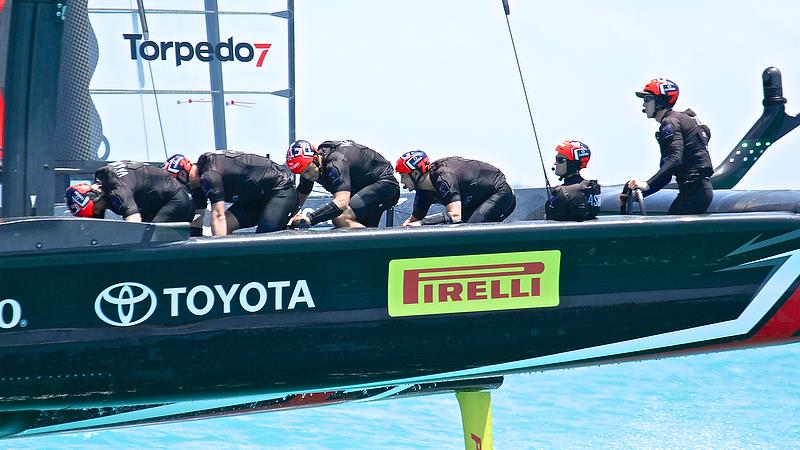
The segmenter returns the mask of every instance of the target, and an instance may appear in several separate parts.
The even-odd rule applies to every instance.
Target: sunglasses
[[[556,163],[563,163],[567,162],[567,158],[562,156],[557,156],[555,159]]]
[[[641,98],[643,98],[643,102],[647,103],[645,102],[655,101],[655,96],[649,95],[645,95],[645,96]]]

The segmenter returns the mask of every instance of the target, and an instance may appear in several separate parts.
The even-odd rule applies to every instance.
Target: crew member
[[[395,205],[400,197],[399,185],[393,174],[392,166],[385,158],[370,148],[351,141],[324,141],[317,149],[307,141],[297,140],[291,144],[287,152],[287,165],[292,172],[301,176],[298,188],[298,209],[302,206],[312,189],[314,182],[318,183],[334,196],[332,201],[308,214],[297,213],[292,220],[292,224],[296,226],[303,222],[311,226],[331,219],[334,226],[344,228],[377,227],[383,212]]]
[[[570,221],[582,221],[596,218],[601,204],[600,196],[601,187],[596,180],[586,180],[580,175],[580,170],[586,168],[591,156],[590,148],[582,142],[575,140],[566,140],[557,145],[555,163],[553,169],[560,180],[565,181],[562,185],[554,187],[550,196],[545,205],[545,215],[547,220]]]
[[[65,193],[66,205],[74,216],[85,217],[103,218],[107,209],[123,217],[125,221],[136,222],[192,222],[193,212],[190,196],[182,186],[160,168],[146,165],[138,162],[121,161],[99,168],[95,173],[95,181],[92,185],[83,183],[70,186]]]
[[[707,146],[710,139],[710,128],[702,124],[691,109],[682,112],[673,110],[679,94],[678,86],[670,80],[658,78],[647,83],[642,91],[636,92],[636,96],[643,99],[643,111],[647,117],[655,119],[661,126],[655,136],[659,144],[661,156],[660,170],[647,181],[631,180],[626,185],[631,189],[641,189],[645,197],[658,191],[668,184],[675,175],[679,189],[679,194],[669,208],[669,214],[700,214],[706,211],[713,199],[713,190],[710,180],[713,170]],[[625,201],[624,196],[620,196],[620,201]]]
[[[413,226],[466,222],[472,223],[491,222],[501,222],[513,212],[516,206],[516,199],[513,191],[506,181],[504,174],[497,168],[484,162],[456,157],[447,157],[431,163],[426,153],[420,150],[406,152],[398,159],[395,169],[401,176],[401,183],[410,191],[416,191],[412,215],[402,225]],[[439,203],[445,206],[446,212],[426,216],[432,203]]]
[[[164,169],[190,188],[198,217],[192,225],[198,227],[202,226],[207,205],[211,203],[211,217],[210,222],[212,235],[219,236],[229,234],[240,228],[256,226],[256,233],[272,232],[285,229],[295,205],[297,197],[292,175],[285,167],[262,156],[233,151],[203,153],[194,165],[185,155],[175,154],[166,161]],[[224,202],[233,203],[226,212]]]

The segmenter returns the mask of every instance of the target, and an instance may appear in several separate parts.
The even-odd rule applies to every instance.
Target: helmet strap
[[[420,183],[421,185],[421,181],[424,176],[421,169],[415,169],[410,172],[409,175],[413,184],[414,184],[415,189],[420,190],[421,188]]]

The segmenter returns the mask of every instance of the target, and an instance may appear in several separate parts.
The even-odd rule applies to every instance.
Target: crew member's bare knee
[[[332,220],[335,227],[340,228],[364,228],[365,226],[358,221],[356,216],[353,210],[348,206],[342,214]]]

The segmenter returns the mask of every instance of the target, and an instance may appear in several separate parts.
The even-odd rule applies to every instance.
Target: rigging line
[[[165,155],[165,159],[169,157],[165,140],[165,137],[158,99],[156,89],[152,68],[150,61],[148,61],[148,69],[150,74],[151,84],[153,87],[153,94],[156,108],[159,127],[161,136],[162,144],[164,149]]]
[[[395,213],[399,213],[408,215],[408,216],[412,215],[413,211],[409,208],[404,208],[396,204],[393,208]]]
[[[152,69],[151,63],[148,59],[148,69],[150,77],[157,114],[162,143],[165,154],[165,158],[169,157],[166,145],[162,119],[160,111],[160,107],[157,95],[154,77]],[[149,29],[146,18],[146,10],[144,6],[143,0],[136,0],[139,19],[140,19],[144,40],[149,40]],[[149,158],[149,145],[148,147],[148,160]]]
[[[543,173],[547,195],[548,199],[551,195],[551,186],[550,186],[540,146],[530,103],[521,68],[509,19],[510,11],[508,0],[502,0],[506,20],[510,38],[522,86],[531,123]]]
[[[149,133],[148,135],[147,119],[144,98],[144,92],[139,92],[138,97],[139,97],[141,116],[143,127],[144,141],[146,153],[147,161],[151,160],[150,156]],[[139,5],[138,12],[131,13],[132,24],[134,33],[138,33],[140,31],[142,24],[146,27],[146,20],[144,17],[144,9],[141,0],[137,0],[137,5]],[[138,86],[140,89],[144,88],[145,83],[142,59],[137,58],[137,72]],[[130,0],[129,4],[132,8],[133,0]]]
[[[150,161],[150,154],[149,137],[147,127],[147,119],[145,111],[144,98],[144,94],[139,94],[140,106],[141,113],[142,117],[143,129],[144,138],[147,161]]]
[[[146,18],[144,5],[143,0],[136,0],[137,6],[138,15],[141,23],[141,27],[143,32],[143,36],[145,40],[149,40],[149,29]]]

